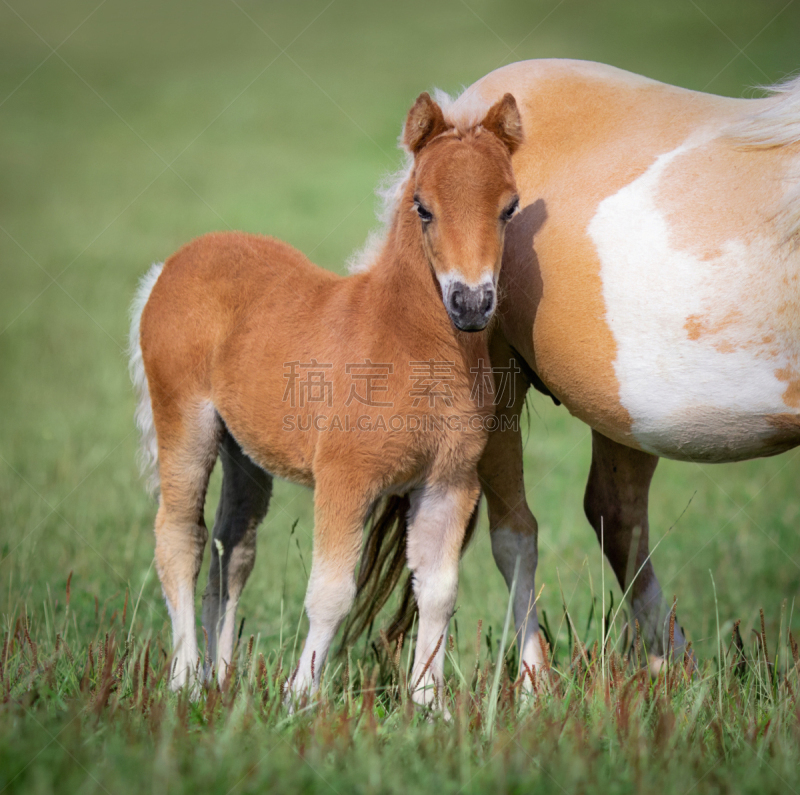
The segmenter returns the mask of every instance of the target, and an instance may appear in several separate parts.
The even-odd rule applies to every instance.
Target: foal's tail
[[[379,512],[373,516],[360,564],[355,604],[349,615],[343,631],[340,651],[352,647],[363,633],[369,629],[397,586],[405,568],[408,527],[408,513],[410,505],[408,496],[387,498]],[[417,608],[412,585],[412,574],[406,576],[398,606],[386,630],[387,639],[391,642],[409,634]],[[480,500],[478,500],[466,528],[461,551],[462,556],[473,535],[477,522]]]
[[[163,263],[153,264],[140,282],[130,310],[131,320],[129,339],[129,372],[136,393],[137,403],[134,418],[140,433],[140,449],[138,458],[141,475],[146,477],[147,490],[152,494],[158,490],[159,482],[157,465],[158,455],[157,442],[148,383],[143,361],[140,338],[140,327],[141,317],[153,288],[163,269]]]

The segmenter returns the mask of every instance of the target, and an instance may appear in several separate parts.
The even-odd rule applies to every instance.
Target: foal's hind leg
[[[158,434],[161,493],[155,528],[156,544],[155,554],[157,569],[172,621],[175,657],[171,687],[178,690],[193,677],[198,661],[195,619],[195,588],[208,535],[203,516],[203,509],[209,477],[216,458],[220,426],[219,418],[211,404],[205,403],[182,413],[178,420],[154,400],[154,417]]]
[[[436,484],[428,485],[412,493],[407,544],[408,565],[413,574],[413,587],[419,611],[419,624],[416,649],[410,684],[414,701],[422,705],[434,704],[438,690],[439,705],[443,707],[443,669],[449,622],[454,610],[457,595],[459,558],[465,531],[480,494],[479,484],[476,479],[462,484]]]
[[[220,456],[223,468],[222,490],[214,524],[208,584],[203,597],[203,624],[208,636],[208,659],[217,666],[220,681],[224,681],[233,654],[236,610],[242,590],[252,570],[255,560],[257,528],[267,512],[272,489],[272,477],[249,459],[229,432],[225,431],[220,447]]]
[[[604,548],[606,556],[623,590],[633,581],[628,597],[635,618],[639,623],[645,645],[650,656],[651,668],[658,668],[668,648],[668,621],[669,609],[665,602],[649,556],[648,498],[650,483],[658,462],[657,457],[619,444],[592,430],[592,462],[584,502],[586,514]],[[673,654],[682,654],[685,642],[681,628],[675,625]]]

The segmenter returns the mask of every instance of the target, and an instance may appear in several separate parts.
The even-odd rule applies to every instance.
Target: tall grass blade
[[[512,614],[521,556],[516,557],[514,572],[510,591],[505,621],[495,668],[494,678],[490,692],[487,713],[486,730],[489,740],[493,736],[500,680],[505,652],[505,646]]]
[[[131,618],[130,628],[127,637],[127,642],[130,643],[132,635],[136,617],[145,586],[148,581],[155,562],[155,557],[153,557],[143,580]]]

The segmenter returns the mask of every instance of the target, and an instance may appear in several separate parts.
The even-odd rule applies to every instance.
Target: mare
[[[444,110],[451,123],[510,91],[516,97],[527,136],[512,159],[523,210],[508,228],[500,283],[497,331],[491,342],[493,365],[514,358],[522,371],[515,405],[503,410],[518,415],[527,383],[536,383],[592,428],[592,459],[584,501],[585,512],[638,621],[654,667],[661,664],[668,645],[668,610],[648,552],[648,492],[660,456],[688,462],[730,462],[778,454],[800,443],[800,77],[774,87],[764,99],[732,99],[681,89],[597,63],[536,59],[509,65],[481,79]],[[532,666],[542,662],[535,611],[530,611],[537,557],[537,524],[525,497],[520,433],[506,422],[507,430],[492,434],[479,466],[482,487],[487,497],[494,559],[509,584],[518,554],[522,560],[514,605],[522,659]],[[673,652],[683,653],[686,636],[676,626]]]

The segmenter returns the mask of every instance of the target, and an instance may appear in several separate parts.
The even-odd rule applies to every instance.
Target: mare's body
[[[586,513],[599,538],[602,526],[606,555],[624,588],[638,571],[629,596],[651,652],[664,653],[666,607],[648,555],[647,491],[659,456],[694,462],[734,461],[780,453],[800,444],[800,79],[765,100],[728,99],[670,86],[599,64],[569,61],[529,61],[498,69],[468,89],[447,112],[454,118],[477,101],[489,103],[508,90],[516,95],[527,137],[513,159],[523,210],[508,230],[500,288],[499,329],[492,342],[495,365],[513,355],[530,368],[558,400],[593,429],[593,457],[585,501]],[[517,553],[525,558],[516,603],[518,625],[525,624],[536,564],[536,522],[525,500],[520,435],[512,430],[491,436],[479,470],[488,501],[495,558],[509,581]],[[522,657],[532,664],[540,660],[535,614],[527,619]],[[684,646],[683,634],[676,630],[676,647]],[[521,397],[509,413],[522,409]]]

